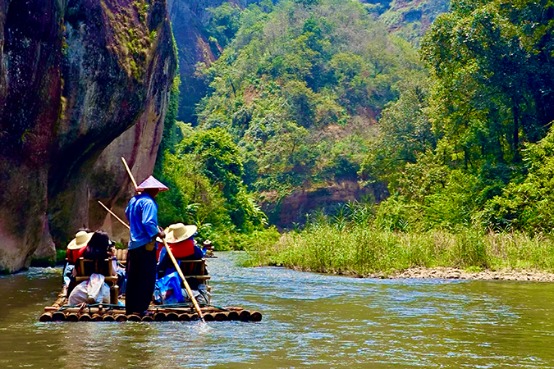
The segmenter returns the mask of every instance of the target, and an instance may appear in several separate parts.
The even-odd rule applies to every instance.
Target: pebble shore
[[[412,278],[435,279],[455,279],[478,280],[496,280],[519,281],[548,282],[554,282],[554,273],[550,273],[539,271],[504,270],[496,271],[486,270],[478,272],[471,272],[455,268],[450,268],[443,267],[439,268],[412,268],[386,277],[392,279],[408,279]]]

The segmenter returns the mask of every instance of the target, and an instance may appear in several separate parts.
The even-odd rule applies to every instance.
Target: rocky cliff
[[[12,272],[27,267],[33,254],[52,255],[55,244],[64,246],[81,226],[97,228],[106,223],[106,213],[98,210],[97,199],[120,208],[131,193],[129,182],[120,158],[126,157],[138,181],[144,179],[152,171],[163,128],[163,120],[176,67],[176,60],[165,0],[26,0],[0,0],[0,199],[0,270]]]
[[[206,28],[211,18],[210,8],[215,8],[226,3],[242,9],[251,4],[261,2],[261,0],[205,0],[201,1],[193,0],[168,0],[168,7],[179,55],[179,73],[181,81],[180,88],[180,99],[178,119],[190,123],[196,124],[196,118],[195,109],[196,105],[207,92],[207,87],[204,80],[196,75],[196,65],[200,62],[210,65],[218,56],[217,47],[214,55],[214,44],[210,45],[210,35]]]

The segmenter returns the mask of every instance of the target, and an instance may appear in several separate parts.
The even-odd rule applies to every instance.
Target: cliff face
[[[389,195],[384,184],[376,184],[362,188],[356,180],[343,180],[323,187],[299,190],[294,192],[282,199],[271,198],[275,195],[267,193],[262,196],[266,199],[261,203],[262,208],[268,215],[270,223],[281,229],[290,229],[295,227],[295,225],[304,225],[307,220],[306,214],[312,214],[317,211],[333,212],[339,207],[349,202],[355,202],[364,197],[371,197],[377,202],[383,201]]]
[[[450,7],[450,0],[360,0],[360,2],[366,4],[367,10],[378,16],[380,20],[386,24],[390,32],[398,35],[417,46],[425,33],[438,15],[448,11]]]
[[[54,243],[62,246],[71,239],[79,227],[97,228],[104,223],[107,214],[97,211],[97,200],[124,203],[130,194],[129,180],[121,163],[121,156],[126,157],[137,179],[141,180],[152,171],[163,128],[163,119],[176,64],[165,0],[70,0],[63,2],[52,0],[0,0],[0,172],[0,270],[16,271],[27,266],[33,253],[47,255],[52,253]]]
[[[195,75],[197,63],[202,62],[208,65],[214,61],[217,57],[210,46],[209,37],[206,27],[210,21],[211,15],[208,9],[217,7],[227,3],[242,9],[253,3],[259,3],[261,0],[205,0],[201,1],[193,0],[168,0],[168,8],[175,38],[179,52],[179,72],[181,81],[180,88],[180,99],[178,119],[190,123],[196,123],[195,106],[207,92],[207,87],[202,79]]]

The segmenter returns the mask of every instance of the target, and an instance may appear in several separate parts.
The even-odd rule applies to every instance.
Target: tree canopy
[[[369,138],[374,135],[374,126],[384,106],[399,97],[398,82],[405,71],[420,69],[416,53],[406,42],[389,35],[382,24],[372,19],[360,3],[335,0],[314,1],[282,1],[266,13],[258,6],[252,5],[241,14],[241,27],[218,61],[204,71],[211,88],[209,95],[201,102],[198,111],[200,126],[204,128],[222,127],[231,132],[246,158],[245,164],[247,184],[257,191],[275,191],[285,194],[296,188],[308,188],[323,182],[355,177],[368,147]]]

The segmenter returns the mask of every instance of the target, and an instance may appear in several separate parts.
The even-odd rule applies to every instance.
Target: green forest
[[[196,108],[197,122],[178,122],[179,81],[175,81],[155,174],[173,189],[159,197],[161,224],[169,224],[177,218],[198,226],[201,237],[213,239],[215,248],[248,250],[250,264],[282,265],[306,270],[361,275],[393,272],[412,267],[450,266],[473,269],[528,268],[554,271],[554,134],[550,128],[554,118],[554,0],[452,0],[448,11],[438,16],[424,33],[417,35],[418,25],[391,32],[392,13],[380,17],[375,4],[338,0],[284,0],[276,3],[265,0],[242,9],[230,3],[210,9],[212,16],[206,31],[219,52],[216,62],[197,64],[197,73],[209,89]],[[262,209],[278,209],[281,201],[297,191],[308,191],[343,181],[354,181],[373,194],[329,208],[323,207],[306,215],[304,221],[279,228],[274,224],[275,214]]]

